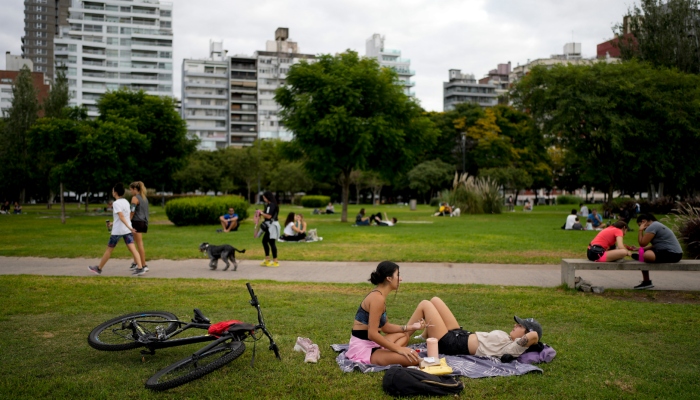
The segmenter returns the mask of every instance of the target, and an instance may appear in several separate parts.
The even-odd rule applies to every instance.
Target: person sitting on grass
[[[333,202],[329,202],[325,209],[325,214],[334,214],[334,207],[332,203]]]
[[[631,255],[635,259],[647,263],[677,263],[681,260],[683,255],[681,246],[672,230],[656,220],[655,216],[649,213],[641,214],[637,217],[637,223],[639,227],[638,234],[638,242],[640,247],[631,246],[630,249],[638,252]],[[635,286],[634,289],[648,289],[654,287],[650,279],[648,270],[642,270],[643,280],[640,285]]]
[[[14,214],[21,214],[22,212],[22,207],[16,200],[14,203]]]
[[[408,322],[408,327],[418,322],[428,321],[425,330],[421,336],[434,338],[438,338],[438,350],[440,354],[451,355],[473,355],[483,357],[500,357],[507,355],[516,358],[527,351],[529,347],[538,343],[542,337],[542,326],[533,318],[522,319],[516,316],[514,317],[515,323],[510,333],[499,330],[488,332],[474,332],[463,330],[453,314],[443,300],[438,297],[433,297],[430,301],[426,300],[421,301]]]
[[[569,230],[573,229],[573,227],[574,223],[579,219],[575,216],[577,216],[577,212],[576,209],[572,209],[570,215],[567,216],[566,221],[562,229]]]
[[[602,230],[589,244],[587,252],[587,257],[590,261],[601,262],[609,262],[619,260],[632,255],[630,248],[624,245],[623,238],[628,230],[627,224],[623,221],[617,221],[610,226]]]
[[[231,231],[237,231],[239,226],[238,222],[239,216],[235,212],[234,208],[230,207],[227,214],[225,214],[219,218],[222,228],[217,230],[217,233],[227,233]]]
[[[589,214],[589,210],[587,206],[583,203],[581,203],[579,204],[580,210],[579,215],[585,218],[587,218]]]
[[[440,207],[437,213],[434,214],[434,216],[451,216],[452,211],[452,207],[447,203],[443,202]]]
[[[382,217],[381,213],[376,213],[378,214],[371,215],[370,218],[370,222],[373,222],[377,224],[377,226],[394,226],[397,222],[397,218],[393,218],[385,220],[382,219]]]
[[[9,214],[10,210],[10,205],[9,201],[5,201],[0,208],[0,213],[5,214]]]
[[[289,214],[285,223],[284,235],[278,241],[285,242],[302,241],[306,239],[307,223],[305,222],[302,214],[289,213]],[[290,217],[293,217],[290,223]]]
[[[412,333],[425,327],[425,323],[417,322],[411,325],[398,325],[389,323],[386,310],[386,299],[391,292],[398,290],[401,281],[398,264],[388,261],[382,261],[371,274],[369,281],[375,286],[360,303],[353,322],[349,347],[346,353],[347,359],[366,364],[372,364],[384,366],[394,364],[405,366],[417,365],[420,360],[416,352],[406,346]]]
[[[532,205],[529,200],[530,199],[526,199],[524,204],[523,207],[523,211],[532,211]]]
[[[593,229],[600,229],[605,228],[602,217],[597,211],[596,209],[592,209],[590,214],[588,215],[587,220],[588,222],[592,224]]]
[[[365,214],[365,210],[366,209],[362,208],[356,217],[355,225],[362,226],[367,226],[371,224],[371,222],[370,217],[366,217]]]
[[[580,222],[578,216],[577,218],[576,216],[575,221],[571,229],[574,230],[585,230],[581,223]]]

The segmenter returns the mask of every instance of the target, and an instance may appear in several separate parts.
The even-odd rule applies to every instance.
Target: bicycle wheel
[[[118,351],[136,348],[143,346],[133,334],[131,327],[123,326],[123,322],[131,320],[137,320],[139,325],[147,332],[155,333],[157,325],[164,326],[165,330],[168,334],[173,332],[180,326],[174,322],[166,322],[169,320],[177,320],[177,316],[171,313],[162,311],[147,311],[128,314],[120,316],[105,322],[93,329],[88,336],[88,342],[90,346],[98,350],[109,351]]]
[[[237,339],[232,341],[218,345],[200,356],[196,362],[190,356],[179,361],[159,371],[146,382],[145,387],[157,391],[173,388],[197,379],[223,366],[237,358],[245,351],[245,344]]]

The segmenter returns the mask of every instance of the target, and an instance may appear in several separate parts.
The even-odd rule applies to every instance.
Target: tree
[[[270,190],[293,194],[297,192],[308,191],[313,187],[313,181],[304,168],[301,162],[297,162],[285,160],[281,160],[277,165],[278,166],[269,173],[269,185]]]
[[[188,157],[196,150],[197,140],[188,136],[186,124],[177,112],[172,98],[149,95],[142,91],[131,91],[123,89],[106,93],[99,101],[97,106],[100,113],[99,120],[104,121],[116,117],[134,121],[138,132],[143,135],[145,140],[142,149],[135,149],[140,161],[135,175],[142,181],[151,186],[170,186],[172,182],[172,174],[185,166]]]
[[[1,133],[0,140],[1,144],[0,149],[0,186],[1,190],[8,198],[19,198],[19,203],[24,203],[26,190],[29,179],[30,164],[28,160],[27,145],[27,132],[37,119],[40,107],[37,95],[37,91],[33,84],[31,72],[26,65],[23,66],[13,84],[12,91],[13,98],[9,109],[6,113],[5,129]]]
[[[68,106],[70,98],[68,80],[66,76],[65,68],[57,67],[56,70],[56,77],[49,93],[43,104],[44,113],[44,117],[51,118],[61,118],[64,114],[64,109]]]
[[[223,187],[229,188],[233,185],[226,185],[224,181],[231,181],[230,177],[225,176],[224,158],[227,154],[223,151],[217,151],[199,150],[192,154],[183,168],[173,174],[173,178],[179,185],[182,190],[187,191],[193,191],[198,190],[204,192],[214,191],[215,193],[222,190]]]
[[[451,165],[440,160],[440,159],[420,163],[408,172],[409,186],[412,189],[423,194],[430,192],[430,198],[432,199],[434,190],[439,189],[450,182],[455,172],[455,168]],[[424,197],[424,201],[427,205],[427,202]]]
[[[698,0],[641,0],[641,4],[631,6],[623,24],[618,24],[613,28],[619,38],[614,42],[619,49],[623,60],[637,59],[648,62],[654,65],[677,69],[687,73],[700,74],[700,13]]]
[[[525,169],[510,166],[508,167],[480,169],[480,175],[490,178],[506,189],[515,190],[515,196],[514,203],[517,203],[519,192],[524,189],[532,186],[533,182],[532,176]]]
[[[613,190],[623,188],[630,182],[645,182],[649,191],[662,183],[670,194],[691,193],[697,186],[700,162],[694,150],[700,146],[700,109],[695,106],[700,100],[700,76],[687,74],[634,61],[618,64],[597,63],[587,66],[556,66],[550,69],[535,67],[511,92],[516,105],[529,111],[537,123],[570,160],[565,164],[579,166],[581,182],[592,183],[606,191],[611,199]]]
[[[358,57],[357,52],[349,51],[335,56],[321,55],[315,63],[302,62],[291,67],[286,80],[287,85],[278,89],[275,98],[282,108],[280,114],[283,122],[294,134],[294,142],[303,153],[305,168],[319,180],[334,181],[341,177],[343,210],[340,221],[346,222],[351,171],[360,169],[377,171],[386,179],[390,179],[393,174],[410,169],[423,150],[432,146],[437,134],[433,124],[423,113],[419,106],[403,93],[402,87],[398,85],[396,73],[386,68],[380,68],[376,60]]]
[[[454,110],[443,112],[429,112],[427,115],[435,125],[438,131],[438,137],[435,143],[431,148],[427,148],[422,157],[418,162],[421,162],[439,159],[455,166],[455,169],[462,170],[462,145],[467,146],[464,150],[468,152],[474,147],[475,143],[470,140],[463,142],[463,138],[467,128],[473,126],[478,120],[484,116],[484,110],[478,105],[471,103],[462,103],[456,105]],[[472,174],[476,174],[478,167],[471,160],[467,160],[466,171]]]

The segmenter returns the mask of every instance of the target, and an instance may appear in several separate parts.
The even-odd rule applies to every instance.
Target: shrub
[[[633,209],[635,205],[638,201],[636,199],[627,197],[618,197],[620,198],[615,198],[608,202],[604,203],[602,207],[603,209],[612,213],[619,213],[623,209],[629,209],[627,210]]]
[[[653,201],[649,202],[648,206],[648,210],[645,212],[650,212],[656,214],[669,214],[675,209],[677,205],[674,199],[669,197],[661,197],[663,198],[658,198]]]
[[[325,207],[330,201],[330,196],[316,195],[309,195],[301,197],[301,205],[306,208],[318,208]]]
[[[669,225],[676,233],[680,237],[681,241],[685,246],[685,255],[690,258],[695,259],[700,258],[700,208],[694,207],[689,203],[684,204],[678,203],[678,207],[674,210],[672,215],[664,219],[664,221],[670,221]]]
[[[483,202],[483,209],[485,213],[498,214],[502,212],[503,201],[504,201],[499,190],[498,185],[495,181],[489,178],[480,178],[477,183],[478,192],[480,192]]]
[[[149,204],[159,205],[163,203],[167,204],[170,200],[176,199],[196,197],[200,197],[201,195],[188,194],[167,195],[163,195],[151,193],[149,188],[149,191],[147,197]],[[128,194],[130,191],[125,192]]]
[[[580,196],[568,195],[561,195],[556,198],[556,204],[559,205],[569,204],[573,204],[577,205],[585,202]]]
[[[439,207],[440,204],[442,200],[438,197],[435,197],[430,200],[430,206],[433,207]],[[446,199],[445,201],[447,201]]]
[[[165,210],[168,219],[177,226],[200,225],[210,225],[217,224],[220,216],[227,212],[229,207],[234,207],[235,211],[239,217],[239,221],[245,220],[248,216],[248,211],[249,203],[241,197],[237,196],[224,196],[218,197],[200,196],[198,197],[183,198],[170,200],[166,205]]]

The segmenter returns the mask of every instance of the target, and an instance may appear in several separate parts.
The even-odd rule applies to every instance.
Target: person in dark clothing
[[[276,240],[280,237],[281,228],[278,219],[279,208],[275,196],[269,191],[265,191],[263,194],[263,200],[265,203],[265,208],[261,215],[263,216],[264,220],[263,225],[265,226],[264,231],[262,242],[265,253],[265,258],[261,265],[262,266],[273,267],[279,267],[277,256]],[[270,261],[270,250],[272,253],[272,261]]]

